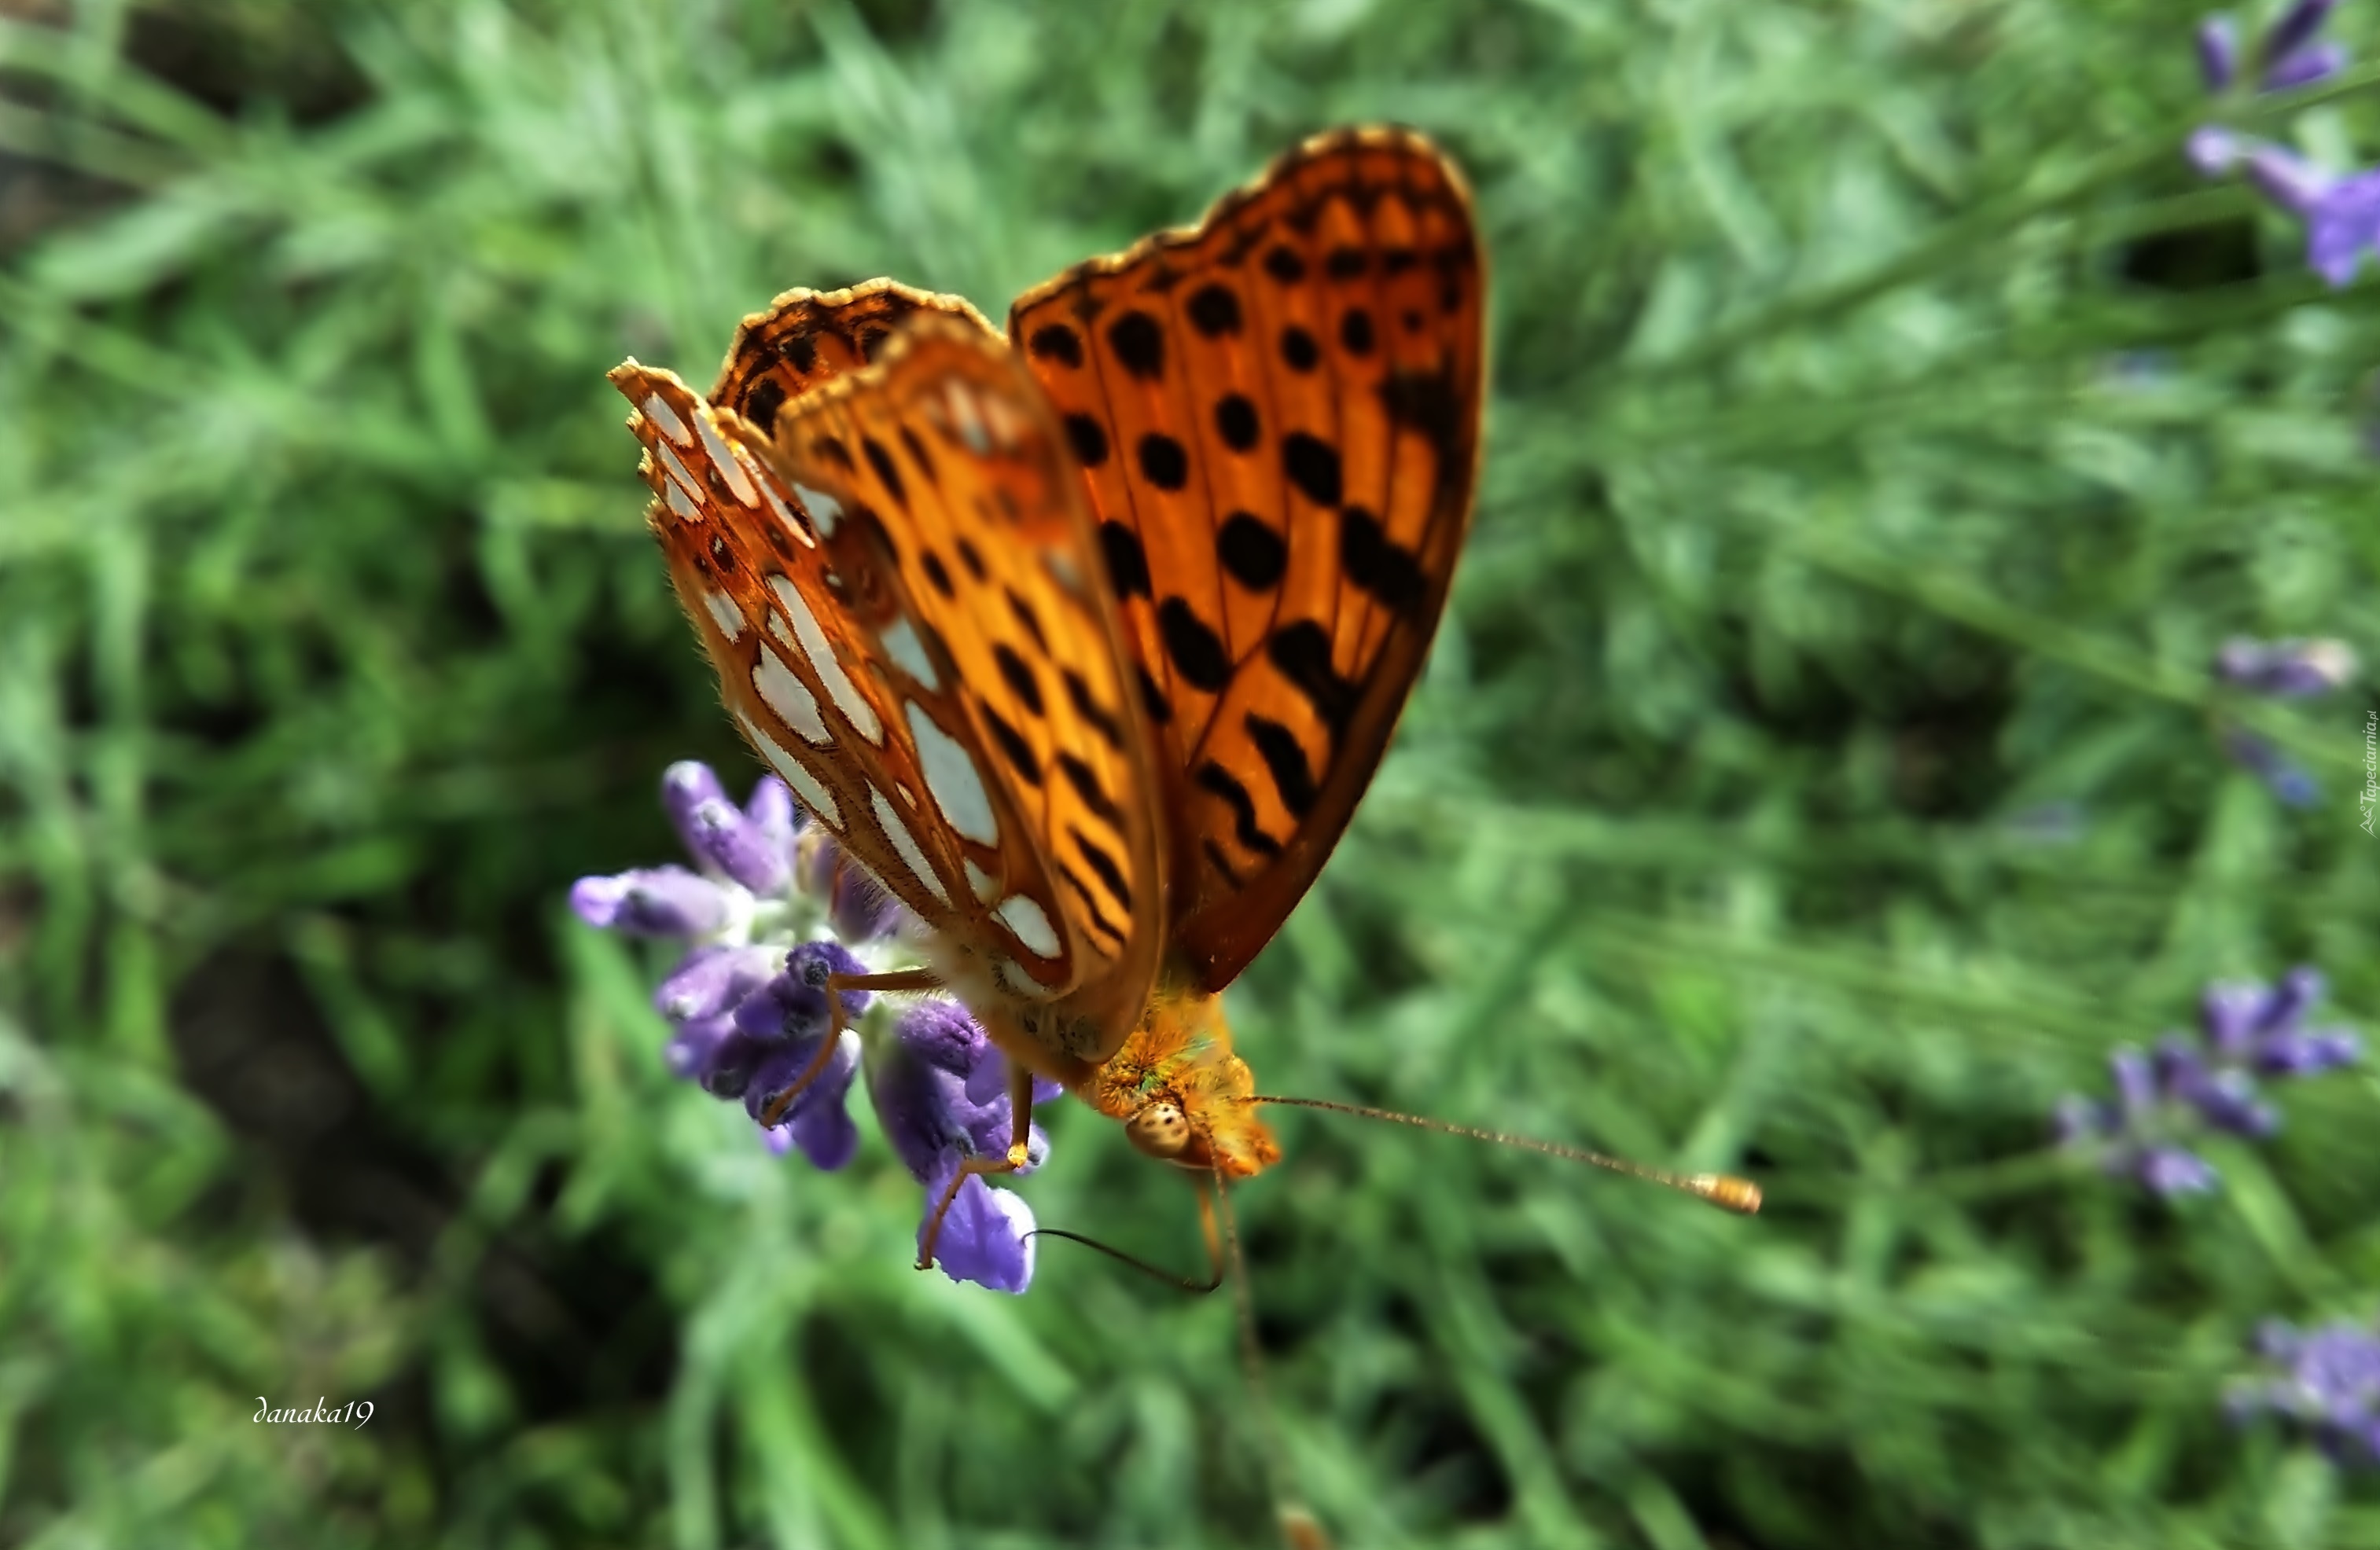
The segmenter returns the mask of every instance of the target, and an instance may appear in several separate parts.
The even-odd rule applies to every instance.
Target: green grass
[[[2273,1428],[2232,1432],[2219,1404],[2258,1318],[2370,1317],[2380,1264],[2374,1080],[2359,1071],[2287,1088],[2278,1141],[2219,1150],[2220,1193],[2168,1209],[2046,1149],[2055,1097],[2104,1090],[2106,1050],[2184,1023],[2204,980],[2321,964],[2348,1021],[2380,1011],[2380,849],[2356,827],[2367,688],[2289,708],[2243,703],[2205,671],[2226,634],[2339,636],[2380,660],[2379,290],[2311,280],[2291,224],[2186,172],[2177,147],[2203,110],[2184,13],[2153,0],[1315,0],[1281,5],[192,0],[0,25],[0,1543],[42,1545],[1227,1546],[1265,1538],[1264,1439],[1235,1359],[1232,1314],[1055,1243],[1019,1301],[909,1270],[917,1191],[875,1137],[839,1177],[767,1158],[735,1112],[667,1079],[647,990],[662,966],[567,919],[568,881],[668,854],[653,781],[679,756],[750,778],[649,539],[609,366],[629,352],[705,381],[737,317],[783,288],[890,273],[983,305],[1203,205],[1310,128],[1393,118],[1438,136],[1474,178],[1492,269],[1495,383],[1478,526],[1428,672],[1373,793],[1320,884],[1231,999],[1242,1043],[1268,1089],[1381,1103],[1763,1180],[1770,1208],[1751,1221],[1536,1158],[1311,1115],[1284,1117],[1285,1164],[1240,1193],[1287,1473],[1345,1545],[1637,1547],[2380,1545],[2380,1491]],[[1041,1219],[1195,1265],[1190,1192],[1078,1110],[1026,1190]],[[2343,158],[2380,151],[2370,63],[2275,128]],[[2323,801],[2293,811],[2222,757],[2216,718],[2256,726],[2316,774]],[[258,1401],[375,1400],[362,1429],[256,1425]],[[2350,6],[2333,32],[2380,62],[2380,21]]]

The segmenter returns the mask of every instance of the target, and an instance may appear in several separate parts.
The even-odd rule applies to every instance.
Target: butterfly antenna
[[[1194,1294],[1210,1293],[1222,1284],[1222,1273],[1220,1262],[1210,1253],[1210,1278],[1202,1283],[1178,1275],[1116,1247],[1085,1235],[1063,1229],[1038,1228],[1026,1233],[1026,1237],[1049,1236],[1073,1241],[1093,1249],[1157,1280]]]
[[[1739,1215],[1755,1215],[1762,1203],[1762,1192],[1755,1182],[1737,1176],[1713,1173],[1679,1174],[1577,1147],[1395,1111],[1322,1099],[1275,1096],[1256,1096],[1239,1099],[1242,1103],[1293,1106],[1387,1121],[1533,1151],[1592,1166],[1680,1191]]]
[[[1286,1459],[1276,1415],[1269,1399],[1254,1313],[1251,1284],[1236,1229],[1236,1221],[1220,1172],[1213,1172],[1199,1181],[1198,1193],[1202,1223],[1212,1253],[1216,1242],[1218,1216],[1229,1269],[1244,1369],[1265,1451],[1268,1482],[1286,1550],[1332,1550],[1332,1541],[1318,1520],[1287,1490]]]

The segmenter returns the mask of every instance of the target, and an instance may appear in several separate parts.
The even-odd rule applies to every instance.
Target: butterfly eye
[[[1134,1146],[1147,1155],[1161,1159],[1176,1158],[1187,1148],[1191,1136],[1190,1126],[1182,1109],[1171,1100],[1160,1100],[1143,1107],[1125,1124],[1126,1136]]]

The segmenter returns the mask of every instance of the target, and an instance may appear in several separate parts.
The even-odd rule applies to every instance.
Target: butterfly
[[[709,395],[631,358],[609,375],[629,402],[652,500],[647,517],[739,730],[846,854],[924,923],[926,969],[834,979],[835,988],[950,989],[1012,1060],[1015,1143],[1005,1156],[969,1158],[961,1176],[1021,1167],[1037,1072],[1118,1120],[1140,1151],[1229,1180],[1252,1176],[1280,1156],[1219,1001],[1316,879],[1380,760],[1439,622],[1473,508],[1485,371],[1485,266],[1464,180],[1418,133],[1364,127],[1313,137],[1188,226],[1071,269],[1015,300],[1003,336],[965,301],[880,279],[838,292],[791,291],[743,323]]]

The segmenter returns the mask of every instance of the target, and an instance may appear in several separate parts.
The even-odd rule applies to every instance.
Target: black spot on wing
[[[1294,431],[1282,440],[1283,470],[1292,483],[1312,502],[1331,508],[1339,504],[1342,495],[1342,468],[1339,453],[1328,443],[1305,431]]]
[[[1157,612],[1160,637],[1174,671],[1192,685],[1211,694],[1220,692],[1229,682],[1232,663],[1220,639],[1181,597],[1169,597],[1160,603]]]
[[[1340,335],[1342,345],[1351,354],[1364,356],[1371,353],[1376,342],[1370,314],[1363,309],[1351,309],[1342,316]]]
[[[1062,424],[1071,449],[1082,468],[1092,469],[1103,466],[1109,456],[1110,445],[1105,429],[1096,418],[1086,413],[1071,412],[1064,416]]]
[[[1251,712],[1243,721],[1273,781],[1283,806],[1300,819],[1311,812],[1319,793],[1303,746],[1288,727]]]
[[[1285,285],[1301,282],[1306,275],[1306,266],[1303,258],[1294,248],[1283,244],[1269,248],[1263,260],[1263,267],[1274,279]]]
[[[1319,349],[1312,335],[1301,326],[1291,325],[1284,329],[1281,337],[1280,347],[1283,360],[1293,370],[1302,373],[1312,371],[1319,362]]]
[[[1262,855],[1274,856],[1281,853],[1281,843],[1258,826],[1253,798],[1242,783],[1219,764],[1209,759],[1201,765],[1195,777],[1197,785],[1220,798],[1234,814],[1234,836],[1245,849]]]
[[[984,718],[1003,757],[1020,779],[1036,789],[1042,784],[1042,774],[1038,759],[1029,743],[989,705],[978,702],[977,708]]]
[[[1039,717],[1046,711],[1037,677],[1028,664],[1006,642],[995,642],[993,648],[994,659],[1001,674],[1020,703],[1033,715]]]
[[[924,445],[911,429],[905,423],[898,429],[905,451],[929,484],[938,483],[937,470]]]
[[[1234,512],[1228,517],[1218,533],[1218,557],[1226,573],[1242,585],[1255,591],[1268,591],[1278,584],[1285,571],[1287,554],[1285,539],[1257,516],[1245,512]]]
[[[1081,676],[1072,669],[1063,669],[1062,676],[1070,703],[1075,713],[1094,729],[1114,752],[1123,753],[1125,747],[1122,729],[1114,715],[1099,703]]]
[[[739,412],[765,435],[771,433],[776,417],[785,399],[785,391],[783,385],[773,378],[762,378],[748,393]]]
[[[1135,671],[1139,682],[1145,711],[1152,724],[1161,726],[1170,722],[1172,718],[1172,708],[1160,688],[1144,666],[1135,663]]]
[[[1128,915],[1133,908],[1133,894],[1122,870],[1110,854],[1076,828],[1069,826],[1069,835],[1087,864],[1108,888]]]
[[[1028,343],[1030,353],[1037,358],[1056,360],[1070,368],[1080,368],[1084,358],[1080,338],[1072,328],[1062,322],[1051,322],[1035,331]]]
[[[1109,326],[1108,338],[1118,358],[1130,375],[1151,381],[1162,377],[1164,367],[1164,337],[1161,328],[1148,313],[1136,309],[1126,312]]]
[[[1081,898],[1094,928],[1121,945],[1125,939],[1123,934],[1104,915],[1098,899],[1077,873],[1063,861],[1054,863],[1059,875]]]
[[[1242,326],[1242,314],[1238,299],[1233,292],[1220,284],[1208,284],[1191,296],[1186,309],[1190,321],[1201,335],[1210,339],[1239,333]]]
[[[946,599],[954,599],[954,588],[948,572],[938,554],[927,550],[921,555],[921,565],[930,584]]]
[[[1341,514],[1340,563],[1346,579],[1395,612],[1409,618],[1417,615],[1425,600],[1426,581],[1414,552],[1387,539],[1380,524],[1366,507],[1347,506]]]
[[[1300,621],[1274,633],[1268,644],[1268,657],[1287,681],[1305,697],[1318,717],[1336,733],[1343,730],[1355,707],[1361,685],[1341,676],[1332,665],[1330,637],[1325,627],[1315,621]]]
[[[905,508],[907,503],[905,486],[898,469],[887,450],[873,438],[863,436],[861,442],[863,454],[878,477],[896,503]]]
[[[1185,487],[1189,472],[1186,453],[1180,442],[1161,431],[1151,431],[1142,437],[1137,449],[1139,465],[1144,477],[1160,489],[1177,492]]]
[[[1123,825],[1122,812],[1098,781],[1097,773],[1071,752],[1060,751],[1057,760],[1060,769],[1083,803],[1093,814],[1121,833]]]
[[[1243,394],[1230,393],[1217,402],[1214,417],[1218,433],[1228,446],[1237,452],[1246,452],[1256,447],[1260,432],[1258,415],[1254,406]]]
[[[1135,531],[1111,518],[1102,522],[1099,530],[1100,546],[1113,593],[1120,600],[1135,595],[1152,599],[1151,579],[1145,550]]]
[[[1049,650],[1048,641],[1037,614],[1026,600],[1012,589],[1006,589],[1006,598],[1013,615],[1030,637],[1034,645],[1046,656]]]

